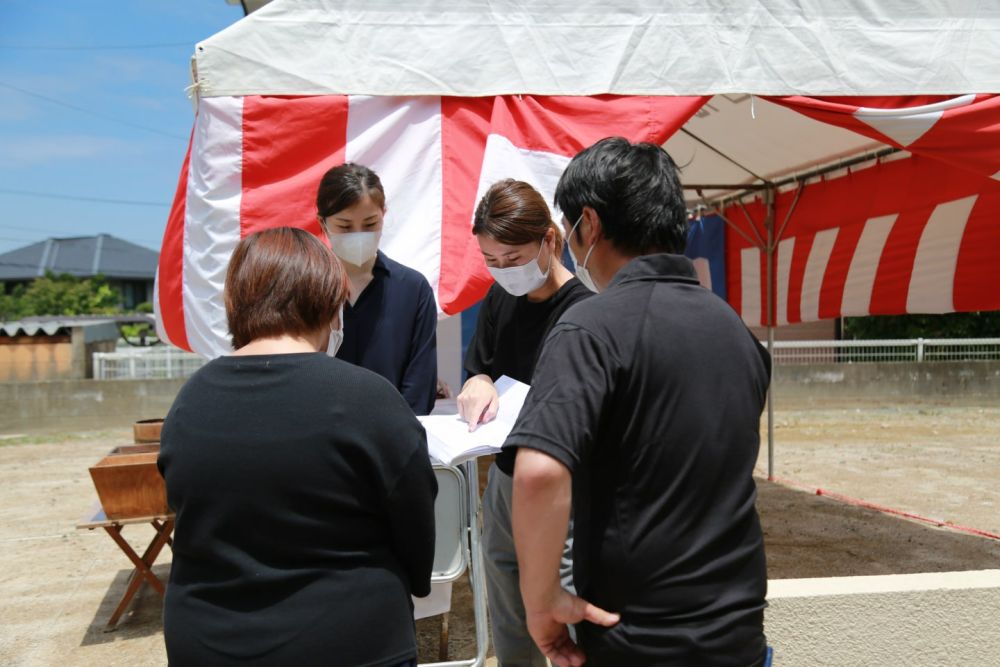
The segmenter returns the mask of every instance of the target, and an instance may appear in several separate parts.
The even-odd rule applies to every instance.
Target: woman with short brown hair
[[[177,397],[163,425],[159,465],[166,481],[168,501],[176,516],[172,568],[164,606],[164,633],[168,658],[173,664],[364,665],[391,667],[416,664],[416,644],[410,595],[428,595],[434,547],[433,503],[437,491],[422,428],[397,390],[373,373],[334,358],[340,335],[341,308],[348,291],[345,273],[333,253],[316,238],[299,229],[277,228],[253,234],[238,243],[226,276],[225,303],[235,354],[211,361],[187,381]]]

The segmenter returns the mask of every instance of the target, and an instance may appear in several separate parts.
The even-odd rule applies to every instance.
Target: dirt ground
[[[759,509],[765,533],[770,579],[1000,568],[1000,541],[937,527],[862,508],[809,491],[817,488],[933,519],[1000,534],[1000,484],[1000,406],[951,402],[899,405],[832,406],[819,409],[780,409],[775,414],[775,476],[784,483],[767,482],[766,438],[758,465]],[[113,447],[131,441],[129,430],[62,436],[0,436],[0,638],[0,665],[165,665],[159,596],[145,585],[117,630],[104,633],[103,626],[125,588],[131,565],[104,532],[74,529],[96,498],[86,469]],[[450,617],[451,659],[472,657],[475,645],[468,584],[457,582]],[[422,662],[436,660],[440,618],[418,621]],[[123,533],[140,552],[153,534],[150,526],[130,526]],[[165,550],[154,570],[163,578],[169,571],[169,550]]]

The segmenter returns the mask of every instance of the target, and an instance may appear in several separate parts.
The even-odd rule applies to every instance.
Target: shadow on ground
[[[162,632],[162,614],[163,598],[147,583],[142,584],[115,628],[107,629],[107,623],[125,592],[132,572],[131,568],[118,571],[107,590],[86,630],[80,645],[85,646],[109,643],[153,635]],[[169,576],[170,564],[164,563],[151,567],[155,575],[165,582]]]

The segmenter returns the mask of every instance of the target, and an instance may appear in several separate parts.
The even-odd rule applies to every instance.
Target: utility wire
[[[193,47],[192,42],[176,42],[172,43],[144,44],[120,45],[78,45],[70,46],[62,45],[56,46],[0,44],[0,49],[15,50],[50,51],[89,51],[112,50],[134,50],[167,48],[184,47]]]
[[[170,133],[151,127],[135,123],[130,121],[91,110],[68,103],[4,82],[0,81],[0,87],[6,88],[44,101],[103,119],[168,137],[185,141],[187,141],[187,137]]]
[[[110,204],[154,207],[169,208],[171,204],[162,202],[158,202],[104,198],[57,194],[33,191],[0,188],[0,194],[5,194],[43,198]]]

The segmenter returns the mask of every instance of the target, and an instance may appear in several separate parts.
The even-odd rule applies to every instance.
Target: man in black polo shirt
[[[752,474],[759,447],[759,421],[771,372],[768,355],[729,306],[699,284],[691,262],[682,255],[686,239],[686,213],[676,167],[660,147],[610,137],[590,147],[571,160],[555,193],[580,278],[600,294],[571,307],[549,333],[534,374],[531,391],[504,448],[519,448],[514,475],[513,524],[529,630],[543,652],[557,664],[599,666],[762,666],[767,651],[762,626],[767,582],[763,538],[755,507],[756,489]],[[574,577],[578,598],[559,586],[559,561],[572,498],[575,522]],[[578,647],[570,640],[566,623],[576,623]]]

